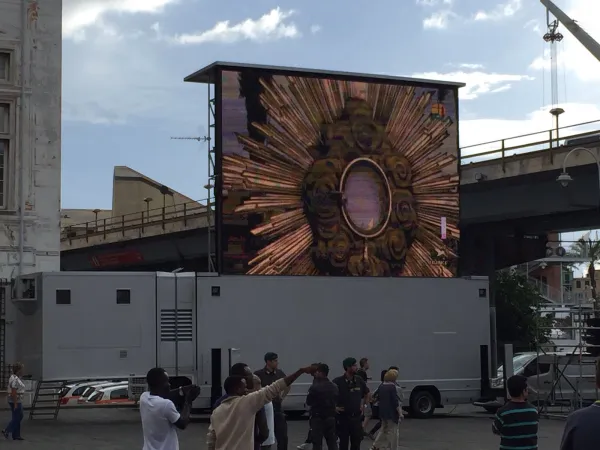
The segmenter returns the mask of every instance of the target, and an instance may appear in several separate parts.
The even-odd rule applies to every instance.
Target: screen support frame
[[[207,83],[207,137],[206,141],[207,149],[207,172],[208,180],[205,186],[207,193],[207,268],[208,273],[218,272],[217,262],[215,257],[218,233],[216,223],[219,213],[217,210],[216,192],[218,191],[215,169],[215,159],[216,130],[215,121],[216,100],[215,96],[216,90],[216,86],[211,83]]]

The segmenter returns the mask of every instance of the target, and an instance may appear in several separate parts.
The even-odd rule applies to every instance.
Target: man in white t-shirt
[[[179,446],[176,428],[184,429],[188,426],[192,402],[198,396],[199,390],[196,386],[192,386],[178,390],[185,398],[183,409],[179,413],[171,399],[173,392],[170,388],[169,378],[165,370],[161,368],[153,368],[146,375],[149,391],[142,394],[140,398],[140,411],[142,423],[144,440],[143,450],[178,450]]]

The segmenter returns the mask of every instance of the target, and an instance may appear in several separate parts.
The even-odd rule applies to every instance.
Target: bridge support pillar
[[[495,279],[496,267],[496,238],[492,234],[488,233],[481,229],[476,229],[473,227],[468,227],[461,231],[461,239],[459,271],[461,276],[487,276],[489,279],[490,325],[490,366],[491,373],[496,373],[498,361],[498,351],[496,327],[496,312],[495,295],[493,287]]]

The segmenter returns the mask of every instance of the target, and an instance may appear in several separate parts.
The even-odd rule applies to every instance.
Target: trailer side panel
[[[44,273],[42,298],[44,315],[43,342],[43,372],[38,379],[75,379],[84,378],[125,377],[131,374],[146,374],[149,363],[156,362],[156,320],[155,273],[93,273],[85,272],[71,273]]]
[[[319,361],[329,364],[334,377],[342,372],[342,360],[348,356],[369,358],[375,385],[382,369],[395,365],[399,367],[401,381],[408,391],[419,385],[434,385],[440,392],[441,402],[456,403],[468,401],[480,394],[480,345],[489,345],[489,302],[487,279],[367,278],[289,277],[275,276],[222,276],[218,277],[198,277],[198,341],[202,354],[198,357],[208,362],[210,348],[240,348],[243,361],[255,368],[262,367],[264,352],[273,351],[280,355],[280,366],[286,373],[308,363]],[[309,378],[305,376],[291,394],[304,395]],[[210,383],[210,366],[205,364],[200,380]]]

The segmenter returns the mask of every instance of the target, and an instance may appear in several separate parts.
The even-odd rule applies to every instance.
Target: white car
[[[97,391],[90,396],[86,403],[89,404],[103,405],[114,404],[135,404],[129,399],[128,390],[128,385],[126,384],[119,385],[103,388]]]
[[[87,382],[72,384],[65,386],[62,390],[60,394],[61,400],[61,406],[72,404],[77,404],[78,399],[82,396],[87,389],[92,386],[98,384],[97,380],[91,382]]]
[[[114,386],[127,385],[127,381],[121,381],[117,382],[105,382],[97,383],[91,386],[89,385],[77,401],[79,405],[87,402],[90,397],[101,389],[110,387]]]

